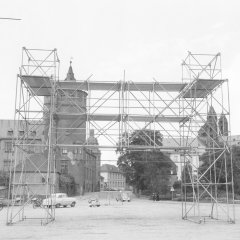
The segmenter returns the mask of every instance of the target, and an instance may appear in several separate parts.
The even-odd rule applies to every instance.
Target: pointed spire
[[[222,113],[220,117],[218,122],[219,130],[220,134],[223,136],[228,136],[228,121],[225,115],[225,114]]]
[[[72,67],[71,63],[72,65],[72,61],[70,61],[70,65],[69,68],[65,81],[76,81],[76,79],[75,79]]]

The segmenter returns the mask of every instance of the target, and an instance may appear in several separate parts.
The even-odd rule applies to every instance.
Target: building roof
[[[29,172],[37,172],[46,173],[48,169],[48,164],[47,159],[42,153],[40,154],[32,154],[25,160],[24,167],[22,163],[19,163],[16,167],[16,172],[22,172],[20,171]],[[53,171],[54,170],[50,171],[53,172]],[[53,166],[53,162],[52,165]],[[23,166],[23,170],[22,168]],[[53,169],[53,167],[51,168]]]
[[[101,172],[109,172],[122,173],[119,169],[119,168],[113,165],[109,164],[103,164],[101,167]]]
[[[76,81],[75,77],[74,76],[73,70],[71,65],[72,63],[72,61],[70,61],[70,65],[69,68],[65,81]]]
[[[93,145],[99,145],[98,142],[98,141],[94,134],[94,129],[90,129],[90,135],[88,139],[87,140],[88,144]]]
[[[168,137],[170,138],[163,138],[162,144],[164,145],[162,146],[167,146],[178,147],[183,146],[200,147],[204,147],[204,145],[200,140],[200,139],[196,137],[197,138],[190,138],[181,140],[180,138],[172,138]]]

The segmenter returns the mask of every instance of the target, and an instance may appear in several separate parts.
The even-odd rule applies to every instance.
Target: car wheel
[[[73,207],[75,207],[75,204],[77,203],[73,202],[72,202],[70,206]]]
[[[56,208],[60,208],[61,206],[61,204],[59,203],[55,205]]]

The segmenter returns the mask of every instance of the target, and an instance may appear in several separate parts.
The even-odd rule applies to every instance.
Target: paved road
[[[197,224],[187,221],[181,220],[181,203],[177,202],[155,202],[145,199],[135,199],[131,202],[122,204],[110,199],[110,206],[108,200],[102,202],[102,206],[98,208],[88,208],[87,198],[79,198],[75,208],[64,208],[56,209],[56,221],[46,226],[41,226],[39,222],[25,222],[21,224],[10,226],[5,226],[6,209],[0,212],[0,240],[20,239],[59,240],[77,239],[116,240],[140,239],[149,240],[161,239],[166,240],[170,239],[185,240],[195,239],[204,240],[212,239],[225,240],[240,239],[240,205],[236,206],[237,223],[235,224],[208,222],[204,224]],[[29,206],[29,211],[35,214],[37,210]]]

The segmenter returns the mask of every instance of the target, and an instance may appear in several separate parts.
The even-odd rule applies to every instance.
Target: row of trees
[[[165,194],[169,191],[169,183],[171,172],[176,172],[176,166],[167,155],[164,154],[157,148],[153,150],[130,150],[120,151],[120,156],[117,163],[119,167],[125,174],[127,183],[132,186],[133,186],[137,193],[140,191],[157,192]],[[236,194],[240,195],[240,146],[232,146],[231,152],[227,151],[206,151],[200,158],[201,165],[199,170],[202,174],[206,171],[205,178],[201,180],[207,179],[212,182],[225,183],[227,174],[227,182],[231,182],[231,171],[233,171],[234,189]],[[143,130],[145,131],[137,130],[131,133],[127,136],[130,140],[129,144],[132,146],[152,145],[162,146],[163,137],[159,131]],[[188,183],[191,182],[192,169],[190,164],[186,164],[182,173],[182,180]],[[181,181],[176,181],[173,187],[180,190],[181,186]],[[217,159],[215,166],[208,169],[212,162]],[[226,188],[224,184],[218,186],[219,190]],[[225,162],[226,164],[226,168],[228,172],[225,175]],[[232,153],[232,161],[233,165],[231,168],[231,155]],[[187,188],[191,191],[191,185]],[[217,142],[220,146],[223,143]]]
[[[240,146],[232,146],[231,152],[223,150],[214,151],[212,150],[206,151],[199,159],[201,164],[198,170],[201,174],[205,173],[203,179],[202,177],[201,182],[214,182],[218,183],[217,189],[221,191],[226,191],[226,182],[232,182],[233,181],[234,191],[236,195],[240,195]],[[191,178],[195,177],[192,173],[192,167],[190,163],[186,163],[182,171],[182,179],[174,183],[174,188],[180,190],[181,186],[181,181],[184,183],[191,183]],[[192,186],[186,187],[187,192],[192,192]],[[210,166],[216,158],[217,160],[211,168]],[[227,185],[230,192],[232,191],[231,186]],[[233,180],[232,177],[232,172],[233,174]],[[232,162],[232,167],[231,165]],[[227,169],[227,174],[226,172]]]
[[[213,167],[209,170],[206,173],[206,178],[208,179],[214,178],[212,177],[216,175],[216,182],[220,183],[231,182],[232,180],[232,176],[231,171],[233,174],[234,190],[236,194],[240,195],[240,147],[238,146],[233,146],[230,153],[230,151],[217,151],[213,152],[209,151],[203,154],[200,158],[200,160],[202,163],[199,170],[203,173],[204,172],[208,169],[213,160],[219,158],[216,162],[215,167]],[[227,186],[221,185],[218,188],[223,189]],[[232,160],[231,157],[231,153],[232,155]],[[231,167],[231,163],[232,161],[232,165]],[[226,172],[227,169],[227,174]]]

